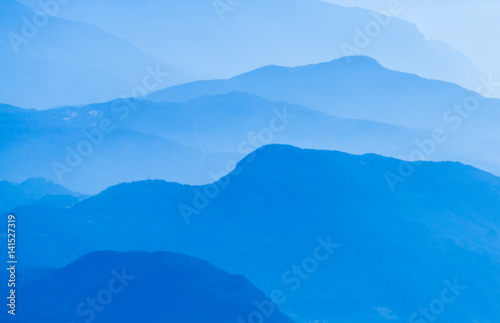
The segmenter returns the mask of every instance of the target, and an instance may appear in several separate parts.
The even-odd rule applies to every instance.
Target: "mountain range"
[[[8,267],[0,272],[7,308],[0,312],[0,322],[40,323],[143,322],[303,323],[500,322],[500,156],[499,151],[500,83],[446,43],[426,38],[431,34],[456,44],[487,42],[491,32],[454,41],[471,30],[466,24],[445,37],[436,30],[430,32],[398,17],[414,18],[421,27],[434,23],[435,17],[422,24],[420,5],[390,0],[376,12],[353,6],[340,6],[325,0],[193,0],[186,2],[171,0],[120,1],[116,0],[4,0],[0,4],[0,227],[1,260]],[[458,9],[425,13],[444,20],[458,16]],[[490,55],[461,47],[474,59],[484,55],[483,69],[493,62]],[[482,15],[481,27],[495,15],[483,6],[473,14]]]
[[[368,55],[391,69],[456,83],[474,90],[480,71],[466,56],[441,42],[426,39],[416,26],[397,17],[402,11],[407,10],[410,4],[401,2],[390,2],[380,8],[383,14],[360,8],[350,8],[314,0],[291,0],[215,1],[197,0],[186,3],[177,1],[149,0],[140,2],[109,0],[90,1],[74,0],[59,11],[61,17],[91,24],[132,43],[145,52],[175,66],[185,66],[197,71],[200,79],[230,77],[268,65],[296,66],[327,61],[345,56],[356,55]],[[35,10],[40,8],[36,0],[21,0]]]
[[[319,64],[292,68],[269,66],[228,80],[202,81],[171,87],[139,99],[122,99],[80,107],[67,107],[43,111],[19,109],[5,104],[0,107],[3,125],[1,175],[6,180],[20,182],[32,177],[44,177],[77,191],[92,195],[117,183],[153,178],[188,184],[204,184],[218,179],[229,172],[239,160],[256,148],[271,143],[288,144],[304,148],[339,150],[354,154],[373,153],[410,160],[460,161],[499,175],[497,147],[500,135],[496,128],[499,100],[486,99],[453,84],[423,79],[417,76],[388,70],[368,57],[352,57]],[[472,112],[454,110],[455,104],[478,97],[479,106]],[[110,129],[101,129],[103,124]]]
[[[477,169],[457,163],[443,162],[411,163],[370,154],[359,156],[331,151],[303,150],[288,146],[272,145],[261,148],[241,161],[231,174],[214,183],[203,186],[191,186],[159,181],[145,181],[114,186],[67,209],[32,206],[17,207],[18,227],[25,237],[17,245],[18,256],[24,260],[22,267],[59,267],[95,250],[119,250],[174,251],[202,258],[233,273],[243,274],[269,295],[276,289],[283,291],[287,301],[279,307],[294,319],[325,319],[349,322],[380,322],[392,317],[395,322],[402,322],[435,299],[451,283],[467,288],[439,319],[444,322],[468,321],[491,322],[499,319],[496,309],[500,287],[495,273],[499,270],[500,251],[498,242],[499,224],[497,211],[500,206],[500,179]],[[314,262],[320,245],[331,251],[330,256]],[[402,178],[396,191],[390,190],[391,174]],[[404,178],[400,172],[402,165],[414,173]]]
[[[498,149],[500,135],[496,122],[500,117],[500,100],[483,98],[480,93],[494,92],[498,91],[498,84],[492,80],[484,79],[478,89],[479,93],[468,91],[454,84],[426,79],[414,75],[388,70],[369,57],[348,57],[329,62],[291,68],[276,66],[269,66],[225,80],[200,81],[172,87],[147,95],[146,99],[156,101],[173,101],[184,102],[200,96],[222,94],[232,91],[251,93],[267,99],[301,105],[308,108],[339,117],[364,120],[416,129],[425,131],[424,137],[415,137],[406,143],[411,148],[400,155],[391,155],[408,160],[416,160],[412,153],[416,153],[425,159],[441,161],[447,160],[463,162],[500,175]],[[435,131],[442,134],[443,140],[433,139]]]
[[[365,56],[352,56],[322,63],[295,67],[267,66],[226,80],[198,81],[171,87],[149,94],[145,99],[159,102],[166,101],[184,102],[200,96],[222,94],[234,91],[244,92],[260,96],[267,99],[291,103],[340,117],[366,120],[422,129],[431,129],[443,123],[443,115],[456,104],[461,104],[470,96],[474,96],[480,103],[481,109],[473,116],[465,129],[474,125],[473,131],[477,131],[478,118],[493,136],[498,136],[498,131],[492,127],[494,122],[480,119],[487,114],[491,118],[498,117],[499,99],[483,99],[480,94],[466,90],[454,84],[422,78],[416,75],[399,72],[388,69],[373,59]],[[493,82],[490,86],[494,91],[497,84]],[[486,92],[486,84],[481,88],[481,93]]]
[[[148,101],[117,100],[107,103],[86,106],[54,109],[43,111],[18,109],[6,106],[0,107],[2,117],[1,166],[0,176],[11,181],[22,181],[27,178],[42,176],[74,190],[92,194],[118,183],[149,178],[155,178],[189,184],[204,184],[218,179],[232,170],[234,164],[256,148],[269,143],[291,144],[307,148],[344,150],[353,153],[371,152],[393,156],[407,153],[412,149],[414,138],[425,138],[424,131],[360,120],[339,118],[296,105],[268,100],[249,94],[234,92],[222,95],[200,97],[185,103],[159,103]],[[104,120],[109,120],[111,132],[99,127]]]

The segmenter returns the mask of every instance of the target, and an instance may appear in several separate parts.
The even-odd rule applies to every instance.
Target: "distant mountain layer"
[[[350,322],[382,322],[391,317],[397,322],[407,322],[412,315],[440,297],[443,290],[455,285],[455,295],[446,290],[445,296],[455,301],[446,304],[446,312],[439,317],[442,322],[494,322],[500,320],[496,305],[500,302],[500,283],[495,277],[500,268],[499,232],[500,178],[459,163],[410,163],[374,155],[356,156],[338,152],[303,150],[288,146],[273,145],[264,147],[244,159],[230,175],[213,184],[202,186],[190,186],[158,181],[147,181],[118,185],[76,204],[70,210],[31,206],[16,209],[19,231],[24,233],[17,250],[24,267],[43,266],[61,266],[89,252],[97,250],[163,250],[179,252],[202,258],[228,271],[243,274],[268,294],[275,290],[283,291],[286,301],[280,307],[298,321],[310,319]]]
[[[82,194],[73,192],[60,185],[54,183],[41,178],[31,178],[19,184],[6,181],[0,181],[0,210],[9,210],[16,207],[33,203],[40,205],[65,206],[70,206],[79,200],[83,196]]]
[[[415,75],[398,72],[387,69],[371,58],[363,56],[353,56],[322,63],[296,67],[268,66],[225,80],[199,81],[167,88],[148,95],[146,99],[156,101],[184,102],[200,96],[222,94],[234,91],[244,92],[260,96],[267,99],[288,102],[340,117],[367,120],[409,127],[431,129],[445,124],[445,117],[450,118],[456,116],[460,110],[453,110],[454,105],[461,104],[471,96],[479,102],[480,111],[466,111],[468,124],[460,128],[460,132],[482,136],[486,131],[477,131],[480,125],[490,131],[491,136],[498,138],[500,133],[494,126],[493,120],[498,120],[500,100],[494,99],[484,100],[479,96],[454,84],[421,78]],[[486,79],[484,86],[480,88],[482,93],[486,93]],[[453,119],[447,122],[455,125],[456,121]],[[496,118],[490,121],[486,116]],[[449,110],[456,113],[445,114]],[[473,105],[474,101],[467,104]]]
[[[189,184],[205,184],[218,179],[229,172],[237,162],[254,149],[266,144],[288,144],[304,148],[338,150],[356,154],[373,153],[410,160],[422,159],[459,161],[500,175],[499,133],[495,120],[500,119],[497,100],[478,100],[479,105],[474,112],[455,110],[456,102],[474,103],[474,94],[452,84],[422,79],[416,76],[387,70],[371,59],[364,57],[353,57],[320,64],[294,68],[270,66],[229,80],[197,82],[170,88],[146,97],[160,102],[122,99],[80,107],[65,107],[46,111],[26,110],[0,104],[0,178],[17,182],[33,177],[43,177],[84,193],[93,194],[118,183],[147,179],[158,179]]]
[[[63,105],[85,104],[106,101],[124,96],[142,95],[149,90],[158,90],[167,86],[192,79],[176,69],[161,63],[157,59],[145,54],[127,41],[116,37],[89,24],[62,19],[58,17],[60,12],[64,11],[64,6],[56,2],[39,3],[43,8],[38,7],[36,12],[14,0],[2,0],[0,4],[0,67],[2,71],[0,82],[0,102],[28,108],[45,109]],[[143,88],[136,95],[134,91],[138,87]]]
[[[289,144],[306,148],[343,150],[352,153],[376,153],[391,156],[405,155],[415,148],[413,141],[417,138],[424,139],[426,134],[422,131],[367,121],[339,118],[292,104],[267,100],[253,95],[233,92],[223,95],[200,97],[185,103],[159,103],[141,100],[120,100],[78,108],[74,107],[53,109],[45,111],[25,110],[9,106],[0,106],[0,178],[16,181],[21,181],[30,177],[42,176],[84,193],[96,193],[110,186],[123,182],[147,179],[159,179],[190,184],[205,184],[218,179],[231,171],[235,163],[260,146],[272,143]]]
[[[414,24],[396,18],[402,10],[411,10],[408,3],[389,2],[380,7],[390,18],[362,8],[349,8],[314,0],[291,0],[215,1],[197,0],[188,2],[147,0],[141,2],[113,0],[90,0],[86,1],[73,1],[60,12],[62,17],[89,23],[131,42],[146,52],[176,65],[189,67],[215,77],[230,77],[253,69],[272,64],[290,66],[295,66],[325,61],[349,55],[369,55],[391,69],[420,75],[428,78],[444,80],[475,88],[480,71],[463,55],[443,43],[427,40]],[[38,0],[20,0],[34,8],[39,9]]]
[[[390,71],[368,57],[349,57],[325,63],[290,68],[275,66],[269,66],[226,80],[202,81],[185,84],[168,88],[147,96],[147,100],[185,102],[202,95],[217,95],[237,91],[254,94],[267,99],[296,104],[338,117],[358,119],[420,129],[425,129],[425,136],[411,139],[407,143],[411,148],[406,152],[394,155],[382,154],[410,160],[420,159],[460,161],[500,175],[500,160],[499,156],[500,132],[496,122],[500,119],[500,99],[486,99],[477,93],[471,92],[453,84],[424,79],[414,75]],[[496,90],[496,82],[485,79],[477,83],[481,94]]]
[[[262,315],[260,309],[266,313],[266,322],[275,323],[293,323],[291,319],[280,313],[276,306],[260,291],[242,276],[231,275],[203,261],[178,254],[158,252],[154,253],[134,252],[121,253],[113,252],[97,252],[85,256],[66,267],[54,270],[35,270],[28,273],[22,279],[26,282],[18,288],[18,305],[15,321],[21,323],[34,323],[100,322],[111,323],[163,322],[192,322],[235,323],[240,319],[247,322],[249,316]],[[5,310],[0,315],[2,322],[10,322]]]

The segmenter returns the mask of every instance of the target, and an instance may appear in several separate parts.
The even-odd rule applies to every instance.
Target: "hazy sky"
[[[428,39],[434,39],[443,41],[466,55],[479,67],[486,73],[491,73],[500,79],[500,65],[498,61],[500,54],[500,1],[494,0],[400,0],[404,9],[398,17],[414,23]],[[387,7],[390,2],[398,0],[323,0],[345,6],[356,6],[378,11]]]
[[[496,62],[500,54],[500,25],[497,21],[500,16],[500,7],[499,0],[332,0],[319,0],[345,6],[356,6],[375,11],[386,9],[394,2],[400,2],[403,10],[397,17],[415,24],[427,39],[442,41],[462,53],[488,76],[500,80],[500,65]],[[158,41],[159,34],[165,39],[165,33],[157,33],[161,29],[170,28],[171,24],[164,22],[166,16],[163,10],[170,8],[183,8],[174,0],[151,0],[147,1],[129,0],[125,1],[115,0],[71,0],[60,13],[60,17],[89,22],[117,36],[128,40],[144,52],[157,57],[167,63],[192,69],[194,74],[201,78],[220,77],[228,77],[264,65],[256,62],[251,66],[245,66],[241,61],[234,64],[240,68],[237,72],[221,73],[232,66],[223,59],[223,66],[215,66],[205,63],[200,66],[184,62],[189,57],[183,52],[174,53],[164,40]],[[220,24],[213,8],[213,0],[199,0],[193,2],[204,5],[190,7],[190,16],[199,16],[197,22],[209,24],[213,36],[219,34],[225,43],[223,26],[235,22],[230,20]],[[459,79],[438,78],[459,84],[470,89],[475,89],[477,82],[476,78],[467,76]],[[194,42],[199,44],[209,39],[200,35],[192,38],[176,39],[181,48],[192,48]],[[233,19],[242,19],[245,12],[249,12],[250,6],[243,6],[234,12]],[[17,0],[39,10],[39,0]],[[179,27],[189,31],[197,26],[182,24],[184,19],[178,18]],[[466,70],[463,65],[458,64],[457,70]],[[220,74],[214,75],[212,71],[216,67]],[[210,41],[204,49],[214,47]],[[500,97],[500,93],[495,93],[490,96]],[[180,60],[176,61],[176,55],[181,56]],[[204,56],[210,57],[205,50]],[[252,15],[252,27],[255,20]],[[406,69],[395,69],[408,72]],[[177,18],[169,20],[177,22]],[[237,29],[233,28],[233,36]],[[207,22],[216,21],[211,25]],[[285,55],[279,55],[281,60]],[[190,53],[197,53],[196,49]],[[275,21],[279,21],[277,15]]]

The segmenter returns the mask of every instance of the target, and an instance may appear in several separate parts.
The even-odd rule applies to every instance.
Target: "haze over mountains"
[[[454,84],[426,79],[410,74],[393,71],[366,56],[353,56],[317,64],[294,67],[267,66],[237,76],[227,80],[199,81],[171,87],[148,95],[146,99],[156,101],[186,101],[199,96],[220,94],[237,91],[258,95],[268,99],[298,104],[309,108],[340,117],[360,119],[416,128],[430,129],[442,124],[444,113],[456,104],[460,104],[471,95],[480,101],[481,113],[474,114],[473,124],[480,123],[476,120],[488,112],[493,117],[498,117],[499,100],[477,98],[477,95]],[[481,122],[487,127],[492,127],[493,122],[485,118]],[[486,84],[480,88],[480,93],[487,92]],[[490,87],[494,90],[500,90],[494,87],[495,83]]]
[[[396,173],[401,161],[374,155],[355,156],[337,152],[302,150],[288,146],[275,145],[262,148],[242,161],[233,174],[212,185],[193,187],[159,181],[146,181],[115,186],[68,209],[25,207],[14,210],[18,216],[18,226],[25,236],[18,244],[19,256],[25,259],[23,266],[61,266],[93,250],[166,250],[184,253],[205,259],[233,273],[242,273],[266,293],[278,288],[286,293],[287,301],[281,308],[294,317],[340,320],[347,322],[379,322],[387,319],[383,313],[401,322],[406,321],[411,314],[437,297],[446,285],[445,280],[467,287],[440,319],[444,322],[468,321],[491,322],[499,319],[498,313],[491,304],[498,302],[500,286],[494,275],[499,269],[500,250],[498,241],[499,223],[497,211],[500,206],[500,179],[482,171],[456,163],[430,163],[414,164],[415,172],[392,193],[384,176],[388,172]],[[312,256],[317,245],[330,246],[331,254],[304,278],[297,281],[297,274],[287,273],[295,265],[301,266],[305,257]],[[40,250],[52,250],[49,256]]]
[[[0,181],[0,210],[7,211],[21,205],[28,205],[32,203],[43,204],[55,202],[58,196],[63,201],[70,201],[77,202],[83,195],[79,193],[73,192],[60,185],[48,181],[42,178],[32,178],[20,183],[14,183],[6,181]]]
[[[416,26],[396,17],[411,7],[409,2],[388,1],[382,14],[359,8],[349,8],[314,0],[194,0],[187,2],[171,0],[118,1],[114,0],[7,0],[0,2],[0,180],[0,224],[0,261],[10,267],[0,273],[1,295],[10,295],[0,317],[1,322],[78,323],[82,322],[353,323],[411,322],[500,323],[500,219],[497,212],[500,208],[500,100],[486,98],[499,96],[500,84],[492,73],[484,74],[462,54],[441,41],[426,39]]]
[[[420,159],[460,161],[500,175],[498,148],[500,137],[496,123],[500,116],[500,100],[485,98],[452,84],[420,78],[414,75],[390,71],[368,57],[351,57],[320,64],[292,68],[269,66],[227,80],[201,81],[171,87],[149,95],[143,100],[119,100],[80,107],[69,107],[42,111],[18,109],[5,105],[0,108],[3,126],[0,176],[8,180],[19,182],[31,177],[44,177],[77,191],[93,194],[117,183],[152,178],[191,184],[204,184],[218,179],[229,172],[237,161],[256,148],[269,143],[289,144],[304,148],[339,150],[355,154],[372,153],[412,160]],[[435,140],[435,132],[440,130],[442,134]]]
[[[497,63],[496,57],[500,51],[500,43],[489,41],[500,32],[500,25],[496,24],[496,18],[500,13],[500,8],[495,0],[482,0],[473,2],[465,0],[458,0],[452,2],[448,1],[422,0],[418,1],[401,1],[404,7],[398,17],[415,24],[427,39],[438,39],[445,42],[454,48],[462,52],[484,71],[489,74],[499,76],[500,68]],[[390,5],[386,0],[322,0],[344,6],[361,7],[377,11]]]
[[[0,102],[26,108],[46,109],[62,105],[71,105],[106,101],[125,96],[132,96],[135,86],[143,86],[143,81],[146,76],[152,74],[159,79],[158,73],[170,73],[154,85],[148,80],[152,91],[190,79],[177,69],[164,64],[152,56],[146,55],[129,42],[99,29],[89,24],[62,19],[56,16],[36,15],[34,11],[14,0],[5,0],[0,2],[0,58],[2,74],[0,81]],[[38,8],[37,12],[45,12]]]
[[[31,177],[42,176],[72,189],[86,193],[94,193],[121,182],[157,178],[189,184],[205,184],[218,179],[231,171],[234,164],[256,148],[269,143],[285,143],[307,148],[336,149],[356,153],[372,152],[394,156],[412,151],[414,139],[426,135],[421,131],[360,120],[338,118],[295,105],[267,100],[253,95],[233,92],[229,94],[197,98],[185,103],[158,103],[142,100],[134,102],[123,100],[77,108],[64,108],[42,111],[18,109],[6,106],[0,107],[3,123],[0,157],[0,175],[9,180],[19,182]],[[105,130],[98,127],[103,120],[110,120],[110,124]]]
[[[365,57],[348,57],[325,63],[290,68],[274,66],[264,67],[227,80],[201,81],[171,87],[148,95],[147,99],[157,101],[185,101],[203,95],[223,94],[232,91],[240,91],[255,94],[264,98],[296,104],[340,117],[359,119],[419,129],[426,131],[425,140],[417,137],[407,143],[413,148],[397,157],[409,159],[413,150],[421,151],[420,155],[427,159],[461,161],[500,175],[498,148],[500,136],[496,122],[500,119],[500,101],[496,99],[486,99],[477,93],[466,90],[454,84],[424,79],[414,75],[392,71],[385,68],[372,59]],[[479,93],[498,92],[498,84],[484,79]],[[444,133],[444,142],[424,143],[431,140],[435,131]],[[415,143],[416,139],[422,144]]]
[[[272,1],[260,0],[236,2],[198,0],[189,2],[150,0],[140,2],[108,0],[90,1],[75,0],[61,8],[60,15],[66,18],[90,23],[121,38],[128,40],[144,51],[174,66],[185,66],[201,72],[201,79],[229,77],[267,65],[295,66],[322,62],[349,55],[369,55],[388,68],[420,75],[429,78],[450,81],[474,89],[478,82],[477,77],[482,73],[465,56],[443,43],[426,40],[414,25],[394,17],[389,20],[365,9],[349,8],[314,0],[278,0]],[[392,14],[397,16],[406,5],[395,6]],[[37,0],[22,0],[34,8],[38,7]]]

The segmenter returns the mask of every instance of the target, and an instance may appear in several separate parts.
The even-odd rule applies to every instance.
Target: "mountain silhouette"
[[[121,253],[101,251],[87,255],[63,268],[48,270],[34,270],[24,275],[25,283],[18,287],[18,309],[15,318],[17,322],[28,323],[37,322],[41,323],[94,322],[119,323],[152,322],[239,322],[239,318],[245,322],[252,316],[265,316],[267,322],[276,323],[293,323],[291,319],[282,314],[274,304],[260,291],[241,275],[232,275],[211,265],[207,262],[179,254],[159,252],[152,253],[138,252]],[[2,311],[1,318],[9,315]]]
[[[410,163],[370,154],[359,156],[331,151],[303,150],[288,146],[272,145],[261,148],[241,161],[235,171],[214,184],[202,186],[191,186],[159,181],[145,181],[114,186],[67,209],[58,209],[28,206],[16,209],[18,229],[25,235],[16,247],[25,267],[62,266],[89,252],[97,250],[162,250],[178,252],[206,259],[215,265],[231,272],[242,273],[267,294],[278,288],[286,293],[286,314],[299,319],[343,319],[347,322],[377,322],[385,320],[385,316],[396,316],[401,322],[440,295],[449,282],[469,287],[440,319],[447,323],[465,318],[469,321],[494,321],[499,318],[496,308],[500,287],[493,273],[499,270],[498,227],[497,211],[500,206],[500,179],[477,169],[457,163]],[[289,272],[313,255],[317,247],[326,244],[340,245],[327,260],[320,263],[302,279]],[[49,256],[42,250],[52,250]]]

